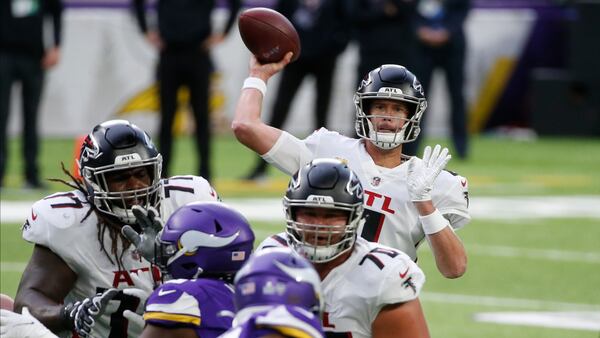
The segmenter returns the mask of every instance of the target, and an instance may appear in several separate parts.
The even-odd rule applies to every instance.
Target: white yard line
[[[423,291],[419,297],[422,301],[429,302],[484,306],[499,307],[505,307],[513,309],[521,309],[545,311],[587,311],[600,312],[600,304],[588,304],[561,302],[535,299],[516,298],[475,295],[454,294],[434,292]]]
[[[490,313],[477,313],[473,316],[475,321],[512,325],[519,325],[534,326],[552,328],[568,329],[592,331],[600,331],[600,312],[492,312]]]
[[[507,246],[497,246],[470,244],[467,249],[469,254],[494,256],[499,257],[510,257],[521,258],[540,259],[554,261],[559,261],[578,262],[598,264],[600,263],[600,251],[596,252],[583,252],[560,250],[536,249],[519,248]]]
[[[533,196],[529,197],[479,197],[471,199],[470,211],[473,219],[506,219],[541,218],[593,218],[600,219],[600,196]],[[248,219],[256,221],[284,221],[284,214],[280,198],[258,198],[256,199],[229,199],[224,201],[245,215]],[[23,222],[29,213],[33,201],[8,201],[0,200],[0,223],[7,223]]]
[[[595,252],[575,251],[548,249],[540,249],[522,248],[507,246],[484,245],[469,243],[466,248],[469,255],[499,257],[537,259],[543,260],[554,261],[576,262],[581,263],[600,264],[600,251]],[[424,245],[419,248],[420,251],[432,251],[428,245]]]
[[[19,272],[19,273],[23,272],[27,264],[26,262],[12,262],[0,261],[0,271],[5,272]]]

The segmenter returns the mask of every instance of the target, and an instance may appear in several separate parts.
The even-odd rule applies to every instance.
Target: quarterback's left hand
[[[54,335],[51,331],[42,324],[34,317],[29,312],[28,307],[23,307],[22,314],[19,314],[8,310],[2,309],[0,311],[0,336],[3,338],[58,338],[58,336]]]
[[[147,210],[137,205],[132,207],[132,211],[136,219],[137,224],[141,227],[142,232],[139,235],[131,226],[127,225],[122,227],[121,232],[129,241],[133,243],[136,248],[137,252],[149,262],[154,262],[155,258],[155,240],[157,235],[163,227],[163,223],[159,216],[159,212],[153,207],[149,207]]]
[[[413,202],[427,201],[431,200],[431,191],[435,180],[439,174],[445,167],[451,158],[451,156],[447,148],[441,149],[441,145],[436,145],[432,151],[430,145],[425,148],[423,157],[421,162],[416,158],[412,158],[408,164],[408,172],[407,183],[409,195]]]

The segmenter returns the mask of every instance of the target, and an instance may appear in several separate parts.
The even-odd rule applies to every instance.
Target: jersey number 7
[[[127,336],[128,325],[128,321],[123,315],[124,310],[129,310],[135,312],[139,304],[139,299],[133,296],[124,294],[121,290],[111,301],[119,301],[120,303],[118,308],[110,316],[110,330],[109,334],[107,338],[118,338]],[[102,293],[108,289],[103,288],[97,287],[97,293]]]

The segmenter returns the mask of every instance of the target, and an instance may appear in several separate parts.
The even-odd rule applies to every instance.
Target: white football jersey
[[[392,248],[377,243],[369,242],[359,237],[356,241],[351,255],[345,262],[333,269],[329,273],[321,283],[325,302],[322,324],[327,336],[338,336],[329,333],[338,333],[340,337],[368,338],[372,336],[371,330],[373,322],[384,305],[403,303],[417,298],[425,281],[425,276],[422,270],[405,254]],[[283,246],[287,241],[287,233],[280,233],[264,240],[259,246],[257,250],[267,247],[276,246]]]
[[[151,264],[135,252],[135,247],[131,246],[125,251],[122,257],[123,268],[118,268],[114,257],[111,254],[112,263],[102,250],[99,242],[98,219],[94,211],[84,220],[91,208],[82,192],[75,190],[70,192],[56,193],[36,202],[32,207],[31,213],[23,226],[23,238],[29,242],[47,247],[60,257],[78,276],[74,287],[65,299],[65,303],[81,300],[111,287],[122,289],[133,287],[148,289],[160,275],[151,271]],[[204,178],[195,176],[180,176],[162,180],[160,214],[164,222],[177,208],[194,201],[214,201],[219,199],[217,193]],[[93,337],[122,337],[122,332],[128,332],[128,337],[137,337],[142,333],[127,326],[127,320],[121,315],[124,310],[131,310],[142,314],[144,304],[138,304],[138,298],[120,293],[110,303],[106,312],[101,318],[97,319],[92,333]],[[111,240],[107,230],[103,237],[106,252],[111,252]],[[130,274],[135,274],[145,282],[141,285],[136,285]],[[118,241],[118,252],[121,252],[122,242]]]
[[[417,257],[417,249],[425,237],[419,218],[419,214],[409,196],[407,188],[407,170],[408,164],[405,160],[401,165],[391,169],[377,166],[366,150],[363,140],[346,137],[336,132],[322,128],[300,141],[284,131],[272,149],[263,156],[264,159],[291,174],[314,158],[336,158],[346,161],[359,178],[365,191],[364,198],[366,221],[358,231],[361,237],[399,250],[409,255],[414,261]],[[431,193],[434,206],[447,218],[454,229],[461,228],[471,220],[468,210],[468,186],[466,178],[443,170],[437,178]]]

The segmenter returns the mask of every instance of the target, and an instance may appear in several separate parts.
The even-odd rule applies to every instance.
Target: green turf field
[[[468,161],[451,160],[447,168],[469,178],[471,195],[551,195],[600,194],[600,139],[544,139],[533,142],[513,141],[505,139],[480,137],[472,140],[472,154]],[[223,197],[264,196],[280,196],[287,182],[286,176],[272,167],[270,173],[272,179],[264,184],[258,185],[237,180],[247,174],[254,163],[253,153],[242,146],[232,137],[223,136],[216,139],[213,149],[213,183]],[[73,154],[73,140],[59,139],[48,139],[41,146],[41,156],[40,163],[42,176],[46,178],[63,177],[59,163],[63,161],[68,169],[72,168]],[[44,194],[23,192],[20,188],[22,184],[22,163],[20,155],[21,143],[17,140],[9,142],[10,155],[5,182],[6,189],[2,190],[2,199],[32,199]],[[176,142],[173,158],[172,175],[196,173],[196,154],[190,138],[182,138]],[[51,183],[51,190],[62,189],[61,184]],[[443,140],[429,140],[426,144],[444,143]]]
[[[421,299],[426,314],[432,337],[528,337],[574,337],[599,338],[600,332],[592,331],[495,324],[475,321],[477,314],[485,312],[558,311],[600,311],[600,219],[586,219],[574,214],[572,218],[554,219],[531,218],[514,220],[500,220],[476,219],[458,234],[463,238],[469,257],[468,274],[457,280],[445,280],[436,270],[431,253],[425,244],[420,250],[419,263],[428,278]],[[600,195],[600,139],[547,139],[534,142],[521,142],[489,138],[474,139],[472,158],[464,162],[452,160],[448,167],[470,178],[471,200],[483,196]],[[238,181],[252,165],[252,154],[239,146],[232,138],[222,137],[216,142],[214,152],[215,186],[224,199],[248,196],[280,196],[285,186],[285,176],[271,169],[269,181],[260,184]],[[14,296],[20,275],[32,247],[20,240],[20,224],[1,224],[0,229],[0,291]],[[20,163],[18,159],[19,141],[12,141],[6,189],[2,190],[2,200],[30,200],[40,197],[41,192],[21,192]],[[43,146],[43,172],[46,177],[60,177],[58,162],[70,160],[73,143],[69,140],[47,140]],[[194,173],[194,161],[185,160],[193,157],[194,151],[188,139],[183,139],[178,144],[174,174]],[[281,228],[281,224],[253,222],[259,240]],[[51,189],[59,189],[53,182]]]

